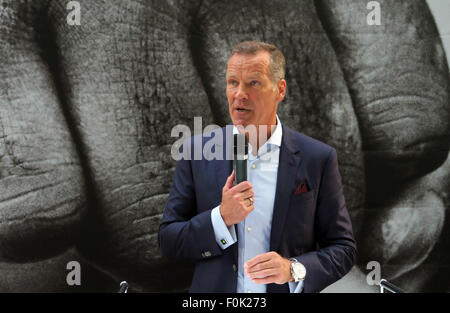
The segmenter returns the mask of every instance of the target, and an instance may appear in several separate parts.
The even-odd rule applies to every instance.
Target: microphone
[[[235,173],[235,185],[247,180],[247,169],[248,147],[247,137],[243,134],[234,134],[233,151],[233,169]]]
[[[120,288],[118,292],[119,293],[127,293],[128,289],[128,283],[126,281],[122,281],[120,284]]]

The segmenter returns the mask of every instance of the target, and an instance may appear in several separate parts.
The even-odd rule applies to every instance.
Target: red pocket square
[[[306,183],[300,183],[297,188],[294,194],[295,195],[301,194],[305,193],[309,191],[307,186]]]

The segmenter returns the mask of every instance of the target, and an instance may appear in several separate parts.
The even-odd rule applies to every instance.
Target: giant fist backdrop
[[[358,264],[335,290],[345,291],[366,289],[367,262],[376,261],[381,265],[381,276],[409,291],[450,291],[450,224],[446,216],[450,207],[450,161],[448,157],[450,141],[450,86],[449,71],[439,31],[427,2],[420,0],[381,0],[381,25],[367,25],[367,0],[290,0],[268,1],[170,0],[81,0],[81,26],[67,24],[67,0],[0,0],[0,291],[116,291],[120,280],[128,280],[132,291],[183,291],[189,286],[193,266],[187,262],[171,263],[161,256],[157,242],[158,227],[172,181],[175,162],[170,156],[171,145],[177,138],[171,137],[171,129],[179,123],[193,126],[194,116],[203,117],[203,125],[229,123],[224,77],[229,49],[241,40],[263,40],[279,46],[286,56],[288,92],[278,111],[281,120],[288,126],[336,147],[347,201],[359,249]],[[66,280],[70,260],[81,263],[81,286],[69,286]]]

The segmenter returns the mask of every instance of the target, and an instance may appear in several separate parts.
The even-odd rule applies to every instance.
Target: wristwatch
[[[290,259],[291,263],[291,274],[294,279],[295,282],[299,282],[304,280],[306,275],[306,269],[304,266],[304,265],[294,258],[292,258]]]

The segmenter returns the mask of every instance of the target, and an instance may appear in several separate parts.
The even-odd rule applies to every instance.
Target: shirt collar
[[[276,121],[277,123],[275,128],[270,137],[264,145],[259,148],[260,151],[265,146],[267,146],[269,152],[271,146],[274,145],[278,147],[281,147],[282,137],[282,127],[281,122],[277,114],[276,117]],[[239,132],[236,126],[234,124],[233,126],[233,134],[239,134]],[[251,147],[249,144],[249,151],[251,151]]]
[[[268,144],[275,145],[279,147],[281,146],[282,138],[282,128],[281,123],[278,117],[278,115],[276,115],[277,124],[275,128],[267,142]]]

